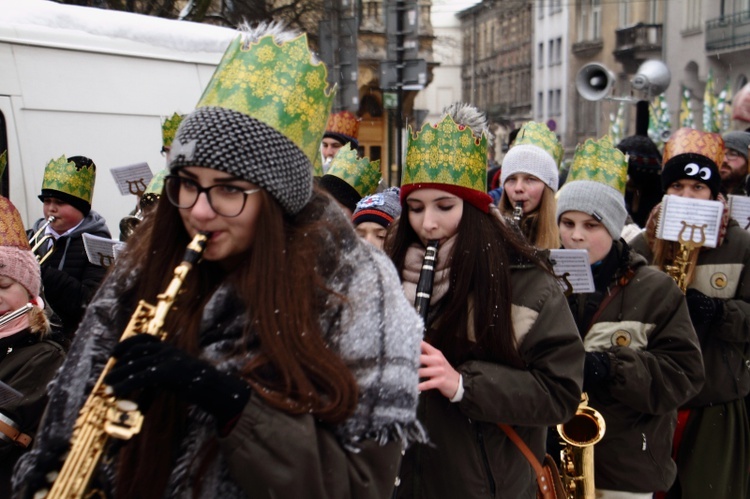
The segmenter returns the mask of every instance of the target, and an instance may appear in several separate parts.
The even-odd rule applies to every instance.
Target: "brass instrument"
[[[127,241],[143,218],[143,212],[139,203],[135,211],[121,219],[119,224],[120,234],[120,241]]]
[[[512,218],[516,225],[519,226],[523,215],[523,202],[519,201],[520,202],[517,202],[514,208]]]
[[[69,499],[95,496],[87,494],[89,483],[105,449],[109,437],[125,440],[129,439],[140,431],[144,416],[138,411],[135,403],[127,400],[117,400],[109,393],[103,381],[114,365],[116,360],[110,357],[80,412],[73,431],[70,451],[50,491],[45,496],[38,493],[36,497],[45,497],[49,499]],[[206,246],[210,233],[198,233],[187,247],[183,260],[174,270],[173,278],[165,291],[157,296],[157,302],[154,306],[141,299],[128,325],[121,337],[120,341],[138,334],[151,334],[164,340],[166,333],[163,329],[164,322],[189,271],[199,260]]]
[[[567,499],[594,499],[595,495],[594,472],[594,445],[602,439],[606,430],[605,421],[599,412],[588,406],[588,396],[583,392],[581,402],[573,418],[566,423],[557,425],[557,430],[565,445],[561,453],[561,475]]]
[[[32,303],[28,303],[16,310],[0,317],[0,329],[4,326],[17,318],[22,316],[30,311],[33,307]]]
[[[55,221],[56,217],[50,215],[29,240],[29,245],[31,246],[31,250],[35,255],[40,264],[41,265],[53,252],[55,247],[53,243],[48,250],[42,255],[36,252],[48,242],[54,239],[50,234],[44,235],[44,233],[49,225]]]
[[[671,265],[665,265],[665,270],[668,275],[674,279],[680,289],[685,293],[690,281],[689,276],[694,269],[692,267],[692,259],[694,251],[703,246],[706,238],[705,233],[706,224],[698,225],[693,225],[689,224],[685,221],[681,221],[683,226],[678,235],[678,241],[680,245],[679,251]],[[684,236],[687,232],[690,227],[690,233],[689,237]],[[698,230],[698,239],[695,241],[695,234]]]

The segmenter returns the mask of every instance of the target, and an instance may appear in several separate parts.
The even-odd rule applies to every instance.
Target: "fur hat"
[[[76,156],[68,157],[63,156],[59,158],[50,160],[45,168],[41,192],[39,198],[42,202],[47,198],[55,198],[69,204],[80,211],[85,217],[90,212],[96,175],[96,166],[92,160],[83,156]]]
[[[721,184],[721,179],[718,168],[723,163],[724,153],[724,141],[719,134],[700,131],[689,128],[681,128],[674,133],[665,144],[663,157],[662,186],[665,192],[671,184],[680,179],[690,179],[700,181],[708,186],[714,199],[718,195]]]
[[[8,198],[0,196],[0,225],[3,229],[0,233],[0,275],[11,278],[22,285],[33,298],[39,296],[41,289],[41,275],[39,263],[31,251],[19,212]]]
[[[370,195],[358,202],[352,217],[352,222],[355,227],[364,222],[373,222],[378,224],[387,229],[393,221],[400,216],[402,208],[400,202],[399,193],[400,189],[397,187],[392,187],[381,192]]]
[[[520,130],[513,145],[503,159],[501,174],[501,186],[512,174],[521,173],[533,175],[546,184],[553,192],[557,192],[559,179],[558,170],[563,153],[563,149],[555,134],[549,130],[545,123],[527,122]]]
[[[732,131],[721,135],[725,145],[725,149],[731,149],[741,154],[747,161],[750,145],[750,133],[743,131]]]
[[[319,149],[325,125],[332,103],[333,93],[327,82],[327,70],[324,64],[315,59],[308,46],[306,35],[298,35],[273,23],[245,29],[229,46],[194,111],[184,118],[172,143],[169,168],[173,172],[186,166],[200,166],[225,172],[260,186],[276,199],[287,213],[297,214],[311,198],[313,181],[313,163],[319,159]]]
[[[560,190],[557,197],[557,223],[564,213],[570,211],[579,211],[591,215],[604,225],[614,240],[619,240],[627,215],[624,199],[625,187],[627,176],[627,162],[623,153],[613,147],[608,135],[598,141],[588,140],[576,148],[574,159],[565,184]]]

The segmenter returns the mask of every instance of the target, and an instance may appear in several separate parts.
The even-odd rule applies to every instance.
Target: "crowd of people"
[[[608,136],[578,145],[564,179],[559,173],[565,150],[545,124],[528,121],[516,130],[502,164],[494,165],[494,140],[484,115],[471,105],[455,102],[443,109],[440,119],[408,134],[401,186],[384,186],[380,164],[358,154],[358,117],[349,111],[334,113],[325,70],[308,48],[307,38],[274,23],[243,29],[226,52],[194,110],[165,120],[164,150],[168,164],[141,196],[137,227],[127,233],[125,248],[108,269],[87,257],[82,234],[111,237],[104,220],[91,208],[97,165],[85,156],[61,156],[47,164],[39,197],[43,216],[27,231],[10,199],[0,200],[0,497],[42,496],[67,479],[100,497],[535,498],[540,488],[536,471],[511,432],[542,462],[546,453],[557,459],[563,447],[557,427],[571,421],[585,405],[607,423],[593,448],[593,475],[584,478],[589,498],[750,498],[750,235],[730,214],[728,196],[748,196],[750,133],[738,130],[721,135],[690,129],[676,130],[662,151],[640,133],[613,144]],[[102,448],[88,473],[72,466],[73,479],[60,473],[81,442],[79,416],[91,398],[134,401],[145,418],[138,433],[122,441],[100,426]],[[686,251],[684,244],[659,238],[664,195],[720,203],[717,244]],[[586,251],[594,290],[583,292],[562,285],[549,252],[561,249]],[[164,305],[164,315],[139,316],[145,304]],[[91,392],[101,376],[106,389]]]

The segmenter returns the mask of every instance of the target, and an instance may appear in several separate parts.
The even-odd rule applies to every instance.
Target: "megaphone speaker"
[[[575,81],[577,92],[585,99],[591,101],[597,101],[607,97],[615,83],[615,77],[604,65],[597,63],[590,63],[585,65],[578,71]]]
[[[653,59],[643,62],[639,67],[631,82],[632,87],[636,90],[640,90],[646,92],[652,97],[659,95],[667,89],[671,81],[671,75],[669,69],[662,61]]]

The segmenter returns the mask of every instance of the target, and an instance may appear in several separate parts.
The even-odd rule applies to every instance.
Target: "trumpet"
[[[36,252],[48,242],[54,238],[50,234],[44,235],[44,233],[49,225],[57,218],[51,215],[40,227],[29,240],[29,245],[31,246],[31,250],[35,255],[41,266],[41,264],[51,255],[54,250],[54,243],[43,255]]]
[[[5,315],[0,318],[0,328],[4,327],[4,326],[17,318],[22,316],[30,311],[33,307],[32,303],[28,303],[16,310]]]

